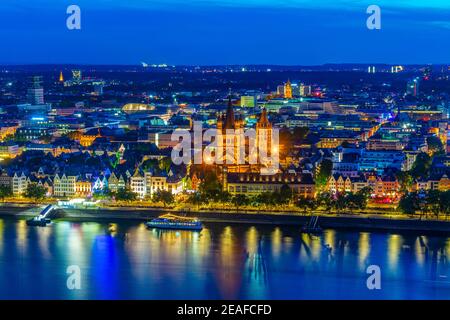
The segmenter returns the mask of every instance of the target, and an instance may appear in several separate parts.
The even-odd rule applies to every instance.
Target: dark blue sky
[[[69,0],[0,0],[0,63],[17,64],[40,63],[137,64],[141,61],[151,63],[186,64],[264,64],[307,65],[350,62],[361,63],[450,63],[450,0],[444,0],[288,0]],[[69,31],[66,27],[66,7],[71,4],[80,5],[82,12],[82,30]],[[366,26],[366,8],[371,4],[380,5],[382,12],[382,30],[368,30]]]

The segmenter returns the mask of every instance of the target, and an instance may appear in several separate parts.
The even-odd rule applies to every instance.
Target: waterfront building
[[[147,195],[146,182],[146,178],[144,174],[138,169],[137,167],[134,173],[130,178],[130,190],[136,194],[138,198],[143,199]]]
[[[79,177],[78,177],[76,181],[75,188],[75,192],[77,197],[88,197],[92,196],[92,183],[90,180],[90,179]]]
[[[180,194],[183,190],[183,184],[181,178],[172,174],[171,175],[159,174],[153,174],[149,172],[145,174],[146,182],[145,188],[147,197],[151,197],[155,193],[159,191],[167,191],[173,194]]]
[[[125,189],[126,185],[126,182],[122,174],[118,177],[114,172],[109,176],[108,181],[108,189],[112,192],[116,192],[120,189]]]
[[[348,177],[339,176],[335,175],[332,175],[329,179],[327,185],[327,190],[333,194],[338,193],[342,193],[351,192],[353,191],[352,182],[350,178]]]
[[[333,175],[328,179],[326,190],[332,194],[341,193],[356,193],[366,188],[370,188],[372,197],[377,198],[387,198],[393,200],[398,198],[400,194],[400,185],[397,179],[391,175],[385,175],[381,176],[371,175],[367,177],[362,176],[354,177],[348,177]]]
[[[76,192],[76,184],[77,176],[70,175],[66,175],[65,173],[61,175],[57,174],[56,174],[53,180],[53,192],[54,196],[59,197],[71,197],[75,196]]]
[[[108,189],[108,180],[105,176],[101,175],[95,179],[94,180],[92,184],[92,191],[95,192],[101,192]]]
[[[19,172],[21,173],[15,172],[12,178],[12,187],[13,195],[16,196],[22,196],[25,192],[27,188],[28,184],[28,179],[24,172]]]
[[[284,184],[290,187],[296,197],[313,198],[315,197],[315,184],[311,174],[292,173],[285,172],[283,173],[278,173],[274,175],[261,175],[258,173],[231,173],[227,174],[226,184],[227,190],[231,195],[242,194],[249,196],[253,196],[264,193],[280,192]]]

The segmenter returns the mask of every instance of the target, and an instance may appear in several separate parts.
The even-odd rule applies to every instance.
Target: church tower
[[[266,109],[264,108],[258,121],[256,125],[256,135],[258,150],[266,150],[267,157],[271,154],[272,148],[272,125],[269,120]]]
[[[284,91],[284,98],[288,99],[292,99],[293,98],[292,87],[290,80],[288,79],[287,83],[285,84]]]

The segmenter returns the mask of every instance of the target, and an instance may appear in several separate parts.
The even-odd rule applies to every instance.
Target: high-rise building
[[[79,83],[80,81],[81,83],[82,78],[82,74],[81,70],[72,70],[72,78],[73,82]]]
[[[34,105],[43,105],[44,103],[44,90],[42,86],[42,77],[38,76],[34,76],[32,77],[31,78],[30,85],[27,91],[27,99],[29,104]]]
[[[311,86],[309,86],[301,84],[300,87],[300,96],[307,96],[311,95],[312,91],[312,90]]]
[[[419,92],[419,80],[420,79],[416,78],[409,81],[408,81],[406,90],[406,94],[408,95],[417,96]]]
[[[252,107],[250,108],[256,107],[257,103],[256,96],[241,96],[241,107]]]
[[[284,87],[284,98],[288,99],[292,99],[293,96],[292,91],[292,86],[290,80],[288,80]]]
[[[368,69],[368,73],[376,73],[376,67],[374,66],[369,66]]]
[[[292,93],[294,97],[296,97],[300,96],[300,86],[298,84],[294,83],[292,85]]]
[[[277,86],[277,95],[281,96],[285,96],[284,95],[285,86],[284,85],[281,85]]]

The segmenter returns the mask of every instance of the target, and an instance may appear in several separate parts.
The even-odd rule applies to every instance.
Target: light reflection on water
[[[23,299],[37,298],[48,299],[311,299],[450,299],[450,270],[447,257],[450,253],[450,238],[432,235],[327,230],[320,236],[301,234],[299,228],[280,226],[225,224],[207,224],[202,232],[155,230],[149,230],[141,223],[92,223],[56,222],[46,228],[30,228],[22,221],[6,219],[0,221],[0,298]],[[373,264],[379,265],[382,273],[382,290],[372,292],[366,288],[366,267]],[[82,273],[82,290],[68,290],[66,268],[71,265],[79,265]]]

